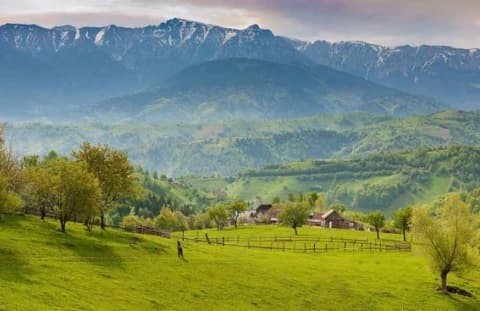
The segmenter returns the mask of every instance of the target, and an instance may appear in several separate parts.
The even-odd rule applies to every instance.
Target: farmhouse
[[[358,230],[363,229],[363,225],[360,224],[354,221],[343,218],[338,212],[333,209],[323,213],[316,212],[311,214],[308,220],[308,224],[315,226],[319,226],[327,228],[335,228],[354,229]]]
[[[257,222],[262,223],[275,224],[279,223],[278,216],[281,210],[281,207],[277,205],[267,204],[260,204],[256,209],[255,217],[256,221]]]

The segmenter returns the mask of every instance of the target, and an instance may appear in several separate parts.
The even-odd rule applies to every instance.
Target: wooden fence
[[[105,225],[108,228],[112,228],[121,230],[129,232],[133,232],[141,234],[146,234],[160,236],[166,238],[170,238],[171,234],[171,232],[145,226],[141,225],[137,226],[134,230],[129,230],[123,226]],[[34,209],[25,209],[24,208],[23,213],[31,215],[40,216],[40,212]],[[49,212],[45,213],[45,217],[54,219],[58,219],[57,218],[56,214]],[[79,220],[77,220],[73,217],[70,221],[75,222],[79,222]]]
[[[196,243],[206,243],[210,245],[216,245],[237,247],[241,247],[251,249],[257,249],[308,253],[321,253],[337,251],[342,252],[407,252],[411,251],[411,245],[407,242],[392,240],[366,240],[338,238],[330,237],[332,238],[298,237],[270,237],[264,238],[260,237],[254,238],[226,237],[209,237],[207,233],[205,236],[188,237],[176,235],[175,237],[184,241]]]

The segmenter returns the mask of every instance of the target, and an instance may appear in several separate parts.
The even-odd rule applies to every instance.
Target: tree
[[[329,208],[334,210],[338,213],[343,214],[346,210],[346,208],[344,204],[340,203],[334,203],[334,204],[329,207]]]
[[[311,209],[307,203],[301,202],[294,203],[290,202],[287,202],[281,211],[279,215],[279,219],[281,223],[290,227],[294,230],[296,236],[298,233],[297,228],[302,226],[306,223],[311,211]]]
[[[131,232],[135,232],[137,227],[140,222],[140,221],[137,216],[134,215],[134,214],[130,214],[122,218],[122,226],[124,230]]]
[[[12,212],[21,206],[22,202],[18,195],[14,192],[9,189],[9,183],[7,178],[0,173],[0,215],[3,214]]]
[[[210,208],[207,211],[208,216],[215,224],[218,230],[224,229],[223,228],[223,227],[228,218],[228,214],[227,209],[225,205],[220,204]]]
[[[238,218],[242,212],[246,211],[247,209],[247,205],[245,201],[240,200],[236,200],[234,201],[228,205],[227,210],[231,217],[234,222],[235,229],[236,227],[237,229]]]
[[[313,209],[314,208],[317,201],[319,197],[317,193],[316,192],[312,192],[308,194],[307,195],[307,202],[309,205],[309,207]]]
[[[406,207],[396,211],[393,215],[394,226],[402,231],[403,237],[403,241],[406,241],[406,233],[410,228],[411,219],[412,215],[412,208],[410,207]]]
[[[173,231],[176,225],[176,218],[174,213],[171,209],[167,207],[163,207],[160,212],[160,214],[156,217],[154,221],[156,226],[160,229]]]
[[[65,232],[67,222],[75,217],[91,217],[95,215],[97,210],[100,199],[100,189],[97,180],[93,174],[88,171],[85,163],[81,162],[73,162],[62,159],[55,161],[52,168],[57,176],[57,183],[53,189],[56,198],[56,202],[54,210],[60,222],[62,232]]]
[[[94,146],[86,141],[81,147],[79,151],[72,153],[77,160],[86,162],[88,171],[92,173],[98,180],[99,185],[101,189],[101,199],[99,207],[100,215],[100,222],[102,229],[105,229],[105,213],[117,203],[123,197],[130,195],[134,193],[134,169],[125,153],[111,149],[108,145],[100,145]]]
[[[441,280],[441,289],[445,294],[447,291],[447,277],[450,272],[455,272],[459,273],[464,272],[478,263],[480,244],[478,229],[478,218],[472,213],[467,204],[462,201],[459,194],[455,193],[447,196],[436,217],[430,215],[428,208],[424,207],[414,209],[412,219],[412,231],[416,247],[424,253],[429,258],[431,267],[436,272],[440,274]]]
[[[316,201],[315,202],[315,210],[319,212],[325,211],[327,203],[326,202],[326,198],[324,194],[323,193],[319,195]]]
[[[24,167],[28,168],[35,167],[39,165],[39,156],[37,155],[28,155],[30,156],[25,156],[23,159],[23,163]]]
[[[380,230],[385,224],[385,217],[383,213],[379,211],[375,211],[377,212],[372,212],[367,215],[367,222],[374,227],[377,235],[377,239],[380,239]]]
[[[17,194],[21,187],[21,172],[12,152],[6,148],[4,138],[4,128],[3,124],[0,128],[0,214],[13,212],[13,211],[21,206],[22,202],[20,198]]]
[[[58,175],[51,173],[47,167],[42,167],[32,166],[25,171],[25,194],[28,205],[39,211],[41,219],[43,220],[48,212],[53,210],[57,200],[55,190],[59,182],[58,179]]]

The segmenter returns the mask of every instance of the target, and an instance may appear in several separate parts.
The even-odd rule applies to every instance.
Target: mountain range
[[[238,30],[175,18],[158,25],[136,28],[119,27],[114,25],[103,27],[83,27],[61,26],[48,29],[33,25],[6,24],[0,27],[0,103],[3,115],[12,120],[46,116],[64,119],[70,115],[77,116],[85,113],[85,107],[116,98],[127,96],[126,102],[133,94],[158,92],[164,98],[165,87],[178,80],[186,72],[194,72],[205,62],[235,58],[245,58],[266,61],[280,66],[276,73],[287,65],[305,69],[306,81],[322,65],[349,74],[341,75],[335,72],[335,76],[346,79],[345,86],[356,77],[373,83],[363,83],[369,89],[374,84],[398,89],[397,95],[409,93],[415,107],[421,100],[420,111],[409,111],[408,114],[424,113],[423,107],[433,101],[424,99],[429,96],[444,105],[436,104],[441,109],[447,105],[454,108],[471,109],[479,107],[480,91],[480,52],[474,48],[470,50],[439,46],[424,46],[416,47],[404,46],[391,48],[360,42],[348,42],[332,43],[324,41],[306,42],[283,37],[254,25]],[[236,78],[224,75],[225,83],[233,85]],[[339,100],[339,106],[346,106],[349,102],[344,98]],[[326,107],[310,111],[325,112],[329,111]],[[224,98],[239,95],[224,92]],[[253,102],[258,103],[263,100],[259,95]],[[343,98],[335,91],[332,97]],[[286,97],[295,97],[296,93],[290,93]],[[254,114],[259,111],[255,109],[247,112]],[[260,113],[256,118],[264,118],[264,114]],[[386,113],[393,113],[390,106]]]

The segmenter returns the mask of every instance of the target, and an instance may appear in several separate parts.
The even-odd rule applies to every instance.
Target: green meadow
[[[0,223],[0,310],[236,310],[480,310],[480,270],[461,277],[451,276],[449,280],[451,285],[459,286],[473,293],[473,298],[438,293],[439,278],[430,272],[425,261],[409,252],[354,252],[298,253],[196,243],[190,240],[184,242],[185,260],[178,259],[176,252],[177,233],[172,239],[126,233],[112,229],[102,232],[98,227],[88,233],[83,225],[67,223],[67,235],[58,231],[58,224],[50,220],[44,222],[32,216],[6,216]],[[258,237],[289,237],[294,234],[290,228],[270,226],[250,226],[237,229],[198,231],[186,231],[186,237],[204,236],[206,232],[212,237],[236,237],[243,239]],[[299,229],[299,237],[374,239],[374,233],[344,230],[334,230],[304,227]],[[384,239],[399,240],[401,236],[383,234]]]

